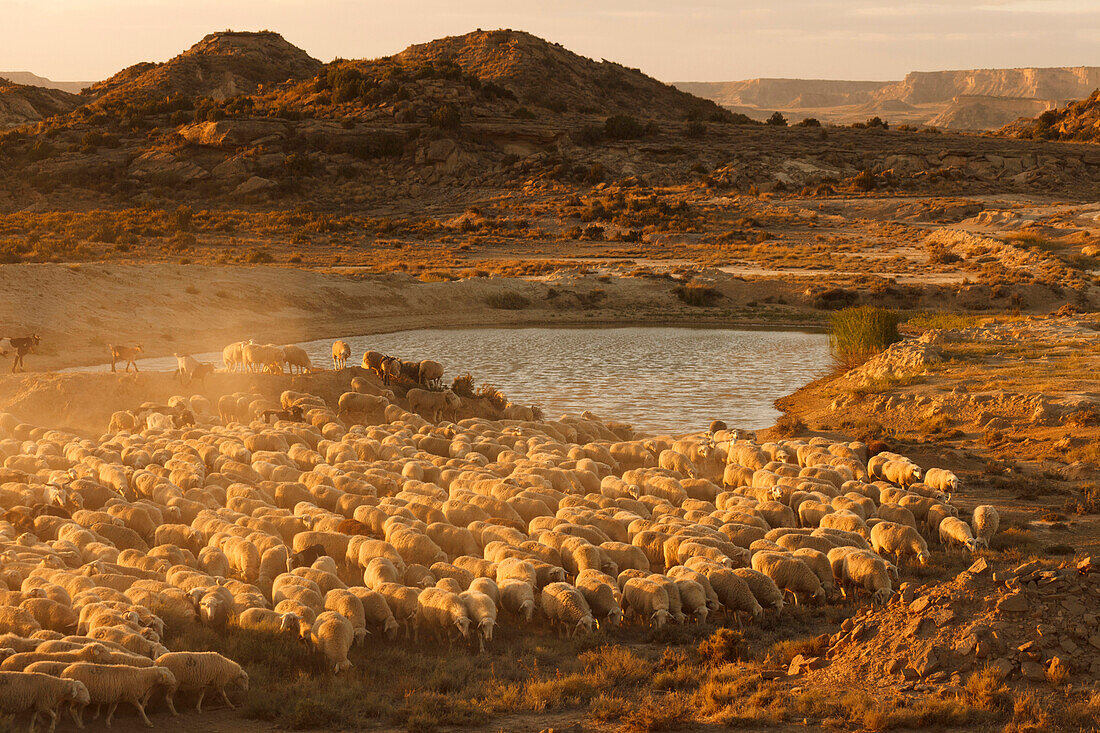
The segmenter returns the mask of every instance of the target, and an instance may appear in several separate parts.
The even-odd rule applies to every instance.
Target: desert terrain
[[[1052,111],[988,134],[843,124],[762,124],[613,62],[595,62],[521,31],[480,31],[412,47],[390,58],[321,62],[272,33],[214,33],[168,62],[140,64],[78,92],[15,84],[0,87],[0,292],[0,445],[4,466],[4,586],[21,594],[43,554],[73,574],[167,584],[168,543],[120,507],[156,505],[162,524],[191,525],[228,564],[199,580],[273,607],[272,577],[230,560],[225,544],[248,530],[275,536],[273,516],[387,543],[394,526],[366,527],[370,507],[410,525],[469,524],[443,514],[444,500],[471,501],[473,475],[493,466],[499,497],[545,502],[532,518],[629,537],[626,520],[604,517],[628,509],[652,531],[683,525],[722,548],[727,564],[748,566],[756,549],[714,537],[736,497],[750,499],[756,476],[727,478],[732,458],[704,468],[703,445],[735,453],[737,436],[699,424],[690,436],[649,436],[609,415],[541,415],[523,398],[447,371],[444,383],[460,398],[449,417],[430,406],[443,392],[416,377],[390,378],[355,352],[344,370],[316,363],[307,374],[233,370],[218,362],[203,379],[167,372],[61,372],[110,361],[110,345],[142,344],[142,357],[211,353],[237,341],[282,345],[428,327],[661,324],[836,329],[861,308],[890,314],[898,334],[854,353],[838,338],[835,370],[775,403],[785,415],[751,443],[833,446],[870,487],[870,454],[887,452],[958,477],[957,490],[931,493],[969,522],[977,506],[994,507],[1000,522],[987,547],[949,548],[920,520],[930,551],[926,563],[900,562],[885,599],[839,590],[756,614],[726,601],[698,623],[593,623],[588,633],[560,634],[547,610],[529,623],[503,609],[492,641],[392,638],[382,626],[344,653],[352,666],[334,675],[327,646],[278,628],[260,629],[198,609],[152,608],[110,591],[158,621],[165,650],[219,652],[248,672],[249,691],[231,690],[232,710],[211,692],[204,711],[170,715],[162,694],[147,704],[156,727],[196,730],[785,730],[1094,730],[1099,718],[1100,411],[1095,375],[1100,364],[1100,150],[1095,143],[1096,97],[1072,104],[1036,85]],[[99,533],[83,555],[59,539],[57,515],[7,499],[22,486],[48,487],[47,478],[73,493],[106,486],[119,502],[81,520]],[[539,523],[510,509],[485,514],[476,554],[499,532],[533,560]],[[696,450],[685,490],[661,501],[658,454]],[[359,588],[365,569],[347,556],[327,581]],[[439,562],[407,562],[461,580],[457,551]],[[8,338],[40,337],[17,372]],[[136,711],[120,709],[115,728],[140,728]],[[181,403],[194,413],[192,426],[159,422],[179,413]],[[637,464],[609,450],[614,443],[644,451]],[[579,569],[559,555],[562,576],[579,583]],[[1003,88],[969,79],[965,84],[996,97]],[[281,413],[269,427],[256,420],[265,409]],[[352,412],[359,395],[384,401]],[[281,552],[302,551],[293,532]]]

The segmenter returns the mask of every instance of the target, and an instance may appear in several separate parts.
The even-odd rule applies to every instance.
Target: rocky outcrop
[[[1045,111],[1034,119],[1020,120],[1001,129],[998,134],[1005,136],[1022,138],[1090,142],[1100,142],[1100,89],[1096,89],[1088,98],[1059,109]]]
[[[84,102],[80,97],[60,90],[9,83],[0,78],[0,129],[20,126],[28,123],[37,122],[51,116],[68,113]]]

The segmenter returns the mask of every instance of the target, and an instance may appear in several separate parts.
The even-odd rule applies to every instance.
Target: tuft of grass
[[[1010,697],[1008,689],[1005,685],[1003,675],[995,669],[987,666],[970,674],[965,681],[964,687],[967,699],[975,706],[983,710],[992,711],[1002,710],[1007,707]]]
[[[472,398],[475,396],[474,387],[474,377],[468,372],[460,376],[456,376],[453,381],[452,390],[455,394],[463,397]]]
[[[922,333],[931,330],[951,330],[967,328],[980,322],[977,316],[939,311],[930,311],[911,315],[904,323],[906,329]]]
[[[898,330],[899,317],[897,313],[883,308],[871,306],[860,306],[841,310],[834,313],[831,319],[831,342],[834,354],[839,363],[848,368],[855,366],[900,340],[901,336]]]
[[[804,433],[808,430],[807,426],[802,419],[796,416],[788,414],[783,414],[776,422],[773,431],[778,437],[789,438],[795,437]]]

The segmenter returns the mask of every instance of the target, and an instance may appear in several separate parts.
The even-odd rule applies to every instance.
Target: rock
[[[929,675],[939,667],[940,663],[934,647],[930,647],[915,658],[912,663],[912,667],[919,677],[923,678]]]
[[[973,575],[980,575],[989,571],[990,567],[986,559],[984,558],[980,558],[968,568],[967,572]]]
[[[912,602],[909,606],[909,611],[916,614],[922,613],[931,604],[931,600],[928,596],[924,596]]]
[[[278,187],[278,184],[271,180],[257,176],[253,176],[242,183],[234,190],[234,194],[243,196],[252,195],[268,192]]]
[[[1030,605],[1022,592],[1018,591],[1001,598],[997,605],[998,610],[1009,613],[1021,613],[1027,611]]]
[[[1096,571],[1100,566],[1094,559],[1093,557],[1089,556],[1077,562],[1076,568],[1079,573],[1086,575]]]
[[[184,183],[204,178],[209,175],[205,169],[192,162],[178,159],[169,152],[157,150],[151,150],[136,158],[131,164],[129,170],[130,175],[142,179],[150,179],[163,183]]]
[[[1022,676],[1027,679],[1034,681],[1041,681],[1045,679],[1046,675],[1045,671],[1042,665],[1030,660],[1028,660],[1021,663],[1020,670]]]
[[[1011,660],[1001,657],[992,661],[989,666],[1001,674],[1002,676],[1007,677],[1015,670],[1015,665]]]
[[[1023,564],[1014,569],[1011,574],[1016,577],[1020,577],[1029,575],[1042,567],[1037,559],[1036,561],[1032,561]]]

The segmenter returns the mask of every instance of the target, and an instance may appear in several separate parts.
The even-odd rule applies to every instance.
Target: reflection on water
[[[445,364],[448,380],[469,370],[479,384],[490,383],[502,389],[516,403],[542,405],[548,417],[588,409],[604,418],[622,420],[648,432],[685,432],[705,429],[712,419],[722,419],[735,426],[752,429],[770,426],[779,414],[771,403],[828,371],[830,361],[827,335],[817,333],[676,327],[541,328],[484,328],[441,330],[424,329],[344,339],[354,350],[349,364],[358,364],[365,350],[374,350],[408,359],[431,358]],[[331,368],[331,339],[302,343],[316,366]],[[139,360],[140,369],[174,370],[175,358]],[[195,355],[200,361],[221,363],[221,352]],[[79,371],[105,369],[101,366]]]

